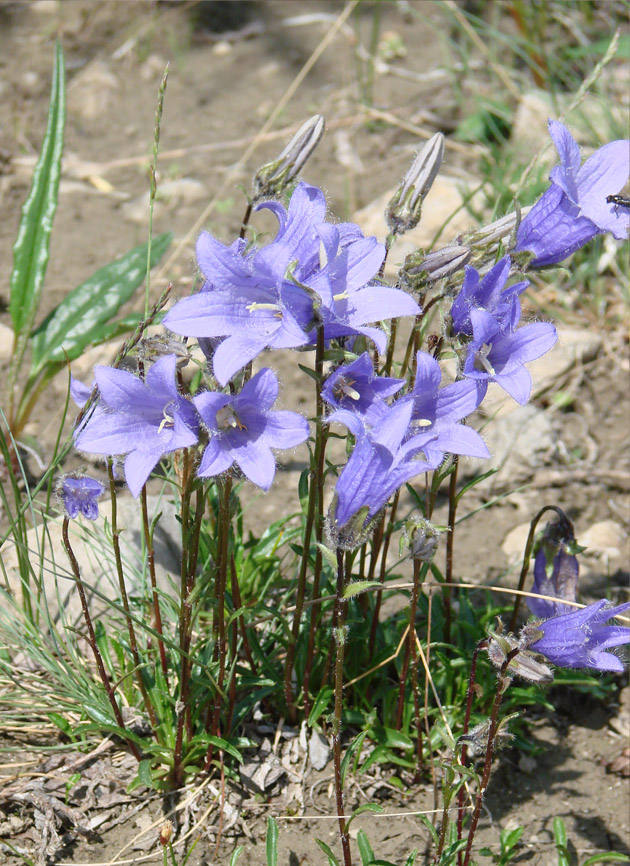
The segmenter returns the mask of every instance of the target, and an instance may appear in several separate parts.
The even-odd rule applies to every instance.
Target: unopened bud
[[[170,844],[173,834],[173,825],[171,821],[167,820],[162,827],[160,831],[159,840],[161,845],[165,847]]]
[[[430,189],[440,169],[444,152],[444,137],[442,133],[437,133],[421,148],[399,187],[390,201],[385,214],[387,225],[392,235],[399,235],[415,227],[420,220],[422,203],[424,198]]]
[[[403,535],[401,539],[401,553],[406,549],[412,559],[416,559],[422,562],[431,562],[437,550],[440,534],[444,531],[443,527],[435,526],[423,517],[412,516],[403,526]]]
[[[400,272],[399,277],[401,286],[410,290],[418,290],[431,283],[449,276],[464,268],[471,256],[470,248],[460,245],[451,245],[432,252],[425,256],[420,250],[409,254],[406,258]]]
[[[297,176],[315,149],[322,137],[325,129],[325,122],[323,116],[315,115],[305,122],[278,157],[274,160],[262,166],[255,175],[253,182],[254,193],[252,204],[262,199],[279,195],[288,184]]]
[[[473,757],[487,753],[488,741],[491,723],[489,719],[472,728],[469,733],[458,737],[457,744],[460,747],[466,744],[469,756]],[[513,736],[507,728],[508,723],[519,714],[514,712],[500,721],[492,745],[494,751],[503,748],[511,743]]]
[[[506,672],[506,676],[517,675],[534,683],[548,684],[553,681],[552,669],[541,661],[542,656],[527,650],[527,646],[537,638],[521,634],[521,639],[517,640],[514,635],[490,632],[487,650],[491,662],[499,669],[505,664],[509,653],[516,649],[520,650],[509,662]]]
[[[464,233],[461,237],[461,242],[471,247],[475,247],[495,244],[508,238],[513,234],[518,227],[522,213],[512,212],[486,226]]]

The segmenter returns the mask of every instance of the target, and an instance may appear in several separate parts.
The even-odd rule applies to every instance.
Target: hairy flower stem
[[[506,675],[508,667],[513,659],[520,651],[518,647],[509,652],[497,676],[497,690],[491,713],[489,730],[482,777],[477,794],[464,855],[463,866],[469,866],[474,838],[483,802],[483,797],[489,781],[494,743],[499,725],[499,710],[503,695],[511,680]]]
[[[300,627],[300,622],[304,604],[311,538],[314,524],[316,527],[316,539],[321,540],[323,504],[319,479],[323,478],[324,471],[325,444],[326,440],[323,429],[323,421],[324,413],[321,392],[324,356],[324,328],[319,326],[317,333],[317,339],[315,361],[316,383],[316,425],[314,454],[311,462],[309,484],[309,499],[304,533],[302,558],[299,572],[296,602],[290,640],[287,647],[284,672],[284,694],[290,723],[295,724],[297,717],[297,710],[294,701],[291,681]],[[321,556],[316,576],[317,584],[317,592],[319,592],[319,573],[321,569]],[[316,614],[311,614],[312,623]]]
[[[347,601],[344,597],[345,582],[344,559],[344,554],[343,550],[337,550],[337,582],[335,606],[335,625],[333,626],[336,646],[334,688],[335,698],[333,724],[332,726],[333,734],[334,777],[338,820],[344,860],[344,866],[352,866],[352,861],[349,841],[344,814],[343,783],[341,769],[341,726],[343,699],[343,672],[345,641],[345,623],[347,611]]]
[[[419,591],[419,586],[427,572],[429,565],[414,558],[413,563],[414,567],[413,584],[409,609],[409,627],[405,650],[400,677],[396,719],[396,726],[399,730],[402,724],[406,683],[410,660],[413,659],[415,669],[416,647],[416,637],[415,624]],[[420,733],[421,729],[418,705],[415,709],[416,727]],[[415,700],[417,688],[417,670],[412,671],[412,678],[415,674],[416,689],[413,693]]]
[[[153,536],[149,526],[146,485],[142,487],[141,496],[141,501],[144,535],[147,552],[147,559],[152,589],[152,594],[155,628],[158,635],[158,647],[163,674],[168,688],[168,678],[166,652],[162,638],[163,630],[157,585],[155,566],[155,557],[153,543]]]
[[[453,468],[450,475],[449,486],[448,532],[446,534],[445,585],[442,596],[444,607],[444,640],[448,645],[451,637],[453,577],[453,563],[455,523],[458,502],[457,493],[458,455],[453,455]]]
[[[145,708],[148,714],[151,725],[154,731],[158,728],[159,721],[145,685],[142,672],[142,667],[125,584],[117,520],[117,501],[112,462],[109,458],[107,463],[111,502],[111,516],[112,538],[120,594],[128,629],[130,647],[132,655],[136,680],[143,699]]]
[[[398,319],[396,318],[391,321],[390,337],[388,343],[385,364],[382,373],[386,376],[390,376],[392,368],[394,354],[397,335]]]
[[[63,521],[62,530],[63,544],[73,572],[78,592],[88,633],[87,640],[92,650],[100,677],[109,699],[118,725],[121,729],[126,730],[121,711],[116,700],[114,692],[105,668],[101,654],[97,644],[94,630],[85,593],[78,563],[70,543],[68,533],[69,519],[66,515]],[[139,763],[142,759],[141,754],[136,745],[131,740],[127,740],[130,750]]]
[[[390,516],[387,528],[384,533],[384,537],[381,555],[381,565],[379,577],[379,582],[384,583],[387,566],[387,557],[391,538],[396,520],[397,509],[400,496],[400,488],[394,496],[390,512]],[[380,588],[376,594],[375,606],[373,612],[369,638],[368,653],[369,657],[373,656],[383,592]]]
[[[189,654],[192,624],[192,607],[190,598],[194,577],[192,579],[189,572],[189,558],[188,554],[191,540],[189,536],[190,502],[194,475],[191,470],[190,450],[186,449],[183,455],[183,465],[181,485],[181,515],[182,549],[180,564],[180,607],[178,629],[179,633],[180,671],[179,696],[176,704],[177,724],[173,756],[172,781],[175,788],[181,787],[183,783],[183,768],[182,763],[184,731],[187,713],[190,678],[190,663]]]
[[[227,570],[229,566],[230,500],[232,485],[232,472],[230,468],[226,475],[225,482],[218,487],[219,497],[218,546],[218,557],[215,580],[216,611],[213,626],[215,641],[214,660],[219,662],[219,672],[213,701],[206,718],[206,727],[213,736],[219,736],[222,704],[224,692],[227,646],[227,635],[225,625],[225,595],[227,579]],[[211,765],[214,753],[214,745],[210,744],[205,757],[204,770],[208,771]]]
[[[548,511],[555,511],[562,521],[569,521],[562,509],[555,506],[544,506],[532,519],[524,553],[522,566],[520,575],[512,613],[508,627],[508,632],[514,632],[518,615],[523,587],[530,567],[530,561],[535,539],[536,528],[543,515]]]
[[[254,660],[249,641],[244,616],[241,612],[236,620],[242,639],[244,652],[253,674],[257,676],[257,666]],[[230,556],[230,569],[231,591],[235,610],[240,610],[242,607],[242,602],[233,552]]]
[[[462,735],[468,734],[473,698],[475,693],[476,675],[476,670],[479,653],[487,648],[489,642],[486,637],[478,643],[473,652],[470,669],[465,712]],[[463,785],[458,792],[457,838],[458,842],[462,837],[464,814],[465,789]],[[465,766],[467,758],[468,745],[464,742],[461,748],[459,760],[461,765]],[[458,852],[458,865],[462,866],[462,852]]]
[[[244,239],[252,212],[252,202],[248,202],[242,222],[240,231],[239,236],[240,239]]]

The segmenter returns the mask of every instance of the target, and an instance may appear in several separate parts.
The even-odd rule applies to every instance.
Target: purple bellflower
[[[527,598],[527,604],[534,616],[542,618],[550,618],[556,615],[570,613],[576,609],[573,605],[565,604],[564,601],[575,602],[579,571],[578,558],[561,548],[553,559],[553,570],[550,577],[547,573],[547,563],[545,551],[541,546],[536,555],[534,565],[534,583],[532,589],[534,593],[555,597],[558,601],[553,601],[536,598]]]
[[[346,409],[367,418],[379,413],[379,410],[386,406],[385,400],[399,391],[405,383],[403,379],[375,376],[372,360],[369,353],[365,352],[351,363],[337,368],[326,380],[322,389],[322,398],[335,409]]]
[[[454,332],[472,336],[473,330],[470,314],[473,309],[481,309],[493,316],[505,327],[515,329],[522,314],[518,297],[529,285],[529,281],[522,281],[504,289],[512,265],[509,256],[505,256],[482,278],[477,270],[471,266],[466,267],[465,276],[461,290],[453,302],[451,310]]]
[[[558,121],[549,120],[549,131],[560,158],[560,164],[554,167],[550,174],[551,185],[526,215],[518,228],[515,252],[528,250],[534,254],[530,267],[542,267],[560,262],[600,233],[611,232],[616,239],[627,239],[630,229],[630,211],[605,201],[609,195],[618,193],[627,182],[630,171],[630,140],[617,140],[600,147],[582,166],[579,147],[567,128]]]
[[[58,494],[69,518],[74,519],[81,513],[88,519],[95,521],[98,517],[98,499],[103,493],[105,489],[103,484],[97,480],[86,476],[66,475],[60,479],[57,489]]]
[[[442,372],[437,361],[428,353],[418,352],[416,358],[417,373],[411,398],[413,407],[409,434],[424,453],[431,469],[438,468],[447,452],[472,457],[487,458],[491,455],[480,435],[476,431],[460,422],[477,408],[486,392],[486,382],[459,381],[440,388]]]
[[[133,496],[137,497],[153,469],[163,455],[195,444],[198,440],[198,421],[193,405],[179,394],[175,381],[176,355],[168,355],[161,358],[148,370],[145,382],[127,371],[103,366],[95,367],[95,378],[100,394],[100,400],[93,413],[75,432],[75,446],[82,451],[110,456],[126,454],[124,468],[126,481]]]
[[[276,467],[272,449],[286,449],[299,445],[307,439],[309,434],[308,422],[300,414],[289,411],[270,411],[278,395],[278,380],[270,369],[266,368],[259,371],[235,396],[214,392],[206,392],[195,396],[194,402],[201,418],[210,435],[210,440],[204,452],[197,475],[204,477],[215,476],[225,471],[235,462],[247,478],[265,491],[269,489],[274,477]]]
[[[349,223],[335,226],[325,222],[326,203],[322,191],[301,182],[293,192],[288,211],[277,202],[265,202],[257,207],[271,210],[279,221],[279,230],[274,240],[263,249],[247,248],[245,241],[240,240],[226,247],[204,231],[197,240],[197,260],[206,281],[198,294],[179,301],[164,319],[164,324],[176,333],[197,338],[222,338],[220,344],[213,346],[213,371],[218,382],[224,386],[233,375],[266,348],[294,348],[315,343],[315,325],[323,322],[326,339],[359,334],[370,337],[382,352],[387,339],[380,329],[367,327],[368,323],[397,316],[418,314],[419,309],[414,300],[403,292],[389,287],[367,285],[377,273],[384,257],[384,247],[374,238],[364,238],[358,226]],[[322,248],[326,260],[322,267],[320,259]]]
[[[170,330],[188,337],[207,338],[225,338],[215,345],[212,359],[215,378],[223,386],[244,366],[251,361],[265,348],[294,348],[309,343],[304,328],[310,326],[313,318],[313,303],[307,293],[284,278],[292,258],[292,250],[287,244],[273,243],[260,250],[245,251],[245,242],[239,240],[227,248],[205,231],[197,240],[197,258],[202,272],[207,279],[200,292],[177,303],[164,319],[164,323]]]
[[[534,637],[541,631],[543,636],[529,643],[528,648],[543,655],[558,667],[579,668],[589,668],[602,671],[622,672],[624,668],[622,660],[607,650],[630,642],[630,628],[605,625],[610,619],[630,609],[630,602],[611,608],[605,599],[593,603],[585,608],[562,614],[525,628],[533,631]]]
[[[463,369],[464,376],[479,382],[496,382],[521,405],[525,405],[530,398],[532,383],[531,377],[524,364],[540,357],[553,347],[557,340],[556,328],[550,323],[532,323],[515,330],[507,329],[491,314],[479,309],[471,309],[470,315],[473,331],[473,339],[469,346]]]
[[[329,523],[335,522],[330,535],[337,535],[362,508],[366,510],[362,523],[364,524],[376,515],[396,490],[412,477],[432,468],[429,464],[413,457],[420,449],[414,437],[405,442],[413,409],[413,400],[404,399],[387,408],[372,428],[357,415],[345,409],[341,409],[332,413],[327,420],[342,423],[356,436],[356,445],[336,484]],[[360,536],[362,525],[356,533]]]

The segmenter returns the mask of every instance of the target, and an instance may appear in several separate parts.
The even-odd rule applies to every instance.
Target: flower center
[[[352,387],[355,383],[356,380],[340,376],[335,383],[332,390],[333,392],[333,396],[339,401],[346,397],[356,401],[360,400],[360,393]]]
[[[492,349],[492,343],[488,344],[484,344],[477,352],[475,358],[475,369],[481,372],[485,372],[492,376],[495,376],[495,371],[488,358],[489,355]]]
[[[232,429],[247,430],[246,426],[241,422],[231,405],[226,405],[217,411],[216,416],[217,427],[222,431],[226,431]]]
[[[174,417],[170,416],[167,412],[168,408],[176,402],[174,400],[170,400],[163,408],[163,418],[158,428],[158,435],[162,432],[165,427],[172,427],[174,424]]]

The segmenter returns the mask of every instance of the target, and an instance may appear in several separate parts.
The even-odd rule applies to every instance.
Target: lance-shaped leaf
[[[125,302],[129,300],[146,276],[147,244],[142,244],[112,263],[98,270],[81,285],[70,292],[64,299],[46,318],[32,335],[32,364],[30,376],[35,377],[45,365],[51,362],[62,362],[67,358],[71,360],[81,355],[87,346],[100,342],[106,332],[121,333],[111,320]],[[156,237],[152,242],[151,261],[152,267],[159,261],[171,242],[172,234],[168,233]]]
[[[49,242],[57,201],[63,146],[65,115],[65,82],[62,46],[57,43],[47,127],[40,156],[34,171],[29,195],[24,205],[17,238],[13,249],[14,257],[13,269],[10,280],[10,297],[9,308],[18,349],[23,354],[26,336],[31,329],[36,313],[47,267],[49,252]]]

